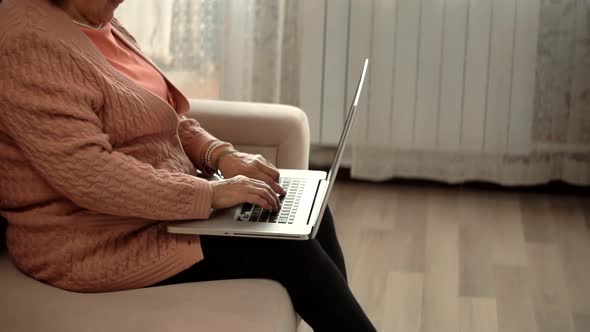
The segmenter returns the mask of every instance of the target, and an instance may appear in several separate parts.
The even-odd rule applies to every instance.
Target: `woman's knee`
[[[324,269],[331,263],[329,258],[317,240],[297,241],[291,246],[289,258],[290,265],[291,273],[298,275],[303,279],[310,280]]]

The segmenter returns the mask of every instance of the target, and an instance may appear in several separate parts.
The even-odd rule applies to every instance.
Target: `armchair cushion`
[[[183,284],[110,293],[92,294],[83,294],[64,291],[44,284],[22,275],[11,263],[4,252],[0,256],[0,274],[2,281],[0,285],[0,326],[2,331],[9,332],[25,331],[32,332],[54,332],[117,331],[126,332],[167,331],[296,331],[297,318],[286,290],[280,284],[267,280],[231,280]]]
[[[310,139],[308,119],[306,115],[301,109],[291,106],[272,104],[202,100],[191,99],[190,102],[191,110],[186,116],[196,118],[205,129],[218,138],[232,143],[237,148],[247,152],[258,151],[279,168],[294,169],[308,169]]]

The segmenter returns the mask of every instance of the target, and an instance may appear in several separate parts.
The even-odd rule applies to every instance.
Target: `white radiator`
[[[309,115],[313,143],[328,146],[337,144],[363,59],[368,56],[371,60],[370,75],[362,101],[354,139],[356,143],[390,147],[402,150],[484,152],[482,153],[517,155],[530,153],[532,146],[531,139],[540,0],[301,0],[300,5],[300,37],[301,49],[300,105]]]

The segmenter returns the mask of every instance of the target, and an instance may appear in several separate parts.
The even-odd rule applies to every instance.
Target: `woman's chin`
[[[124,2],[124,0],[110,0],[111,5],[116,9],[120,4]]]
[[[111,22],[114,16],[114,11],[113,11],[108,14],[102,17],[101,22],[104,24]]]

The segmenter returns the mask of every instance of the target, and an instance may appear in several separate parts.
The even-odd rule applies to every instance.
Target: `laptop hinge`
[[[312,213],[313,213],[317,203],[318,203],[317,199],[319,191],[319,190],[322,180],[321,180],[317,182],[316,190],[315,191],[313,204],[310,210],[309,209],[309,214],[307,217],[307,225],[309,225],[311,221],[311,219]],[[321,205],[321,202],[320,203]]]

